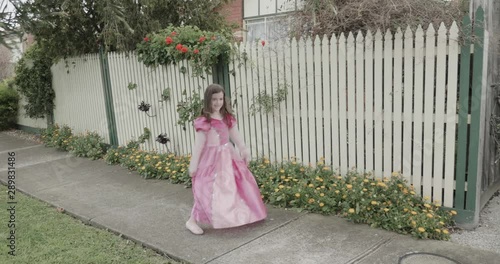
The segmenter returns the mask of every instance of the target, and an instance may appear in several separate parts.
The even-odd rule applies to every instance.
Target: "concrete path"
[[[354,224],[334,216],[324,216],[269,207],[268,217],[265,221],[238,228],[219,230],[207,229],[203,236],[192,235],[184,226],[190,212],[193,200],[191,190],[179,185],[173,185],[161,180],[144,180],[137,174],[119,166],[111,166],[99,161],[73,157],[68,153],[45,147],[0,132],[0,181],[6,185],[7,158],[10,151],[16,152],[16,186],[18,190],[55,206],[64,208],[67,213],[91,225],[111,231],[167,254],[173,258],[191,263],[302,263],[475,263],[500,263],[500,255],[490,251],[485,251],[448,242],[439,241],[419,240],[379,229],[373,229],[366,225]]]

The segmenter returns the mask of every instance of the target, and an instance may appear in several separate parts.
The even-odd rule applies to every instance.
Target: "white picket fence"
[[[436,32],[432,25],[425,31],[420,27],[414,32],[408,28],[404,33],[400,30],[393,35],[389,32],[385,33],[352,34],[321,38],[319,37],[270,43],[242,43],[236,47],[243,56],[234,56],[230,68],[234,73],[230,80],[231,94],[240,128],[254,156],[265,156],[275,161],[296,157],[306,164],[314,164],[322,158],[343,174],[352,169],[363,172],[373,172],[376,177],[389,176],[394,172],[401,172],[419,193],[422,186],[423,195],[443,202],[444,206],[452,206],[453,202],[457,101],[458,59],[460,51],[457,25],[453,24],[448,31],[443,24]],[[276,110],[268,114],[249,115],[255,97],[263,92],[273,96],[279,87],[287,87],[288,95]]]
[[[394,172],[401,172],[418,192],[451,207],[453,203],[457,109],[458,58],[460,51],[457,27],[454,23],[448,31],[443,24],[437,31],[430,25],[426,31],[419,28],[415,31],[408,29],[404,32],[347,35],[276,42],[235,44],[238,51],[229,66],[231,99],[241,132],[254,157],[267,157],[276,162],[295,157],[306,164],[314,164],[322,158],[342,174],[352,169],[364,172],[373,172],[376,177],[389,176]],[[194,92],[202,93],[206,86],[212,82],[212,76],[191,77],[192,70],[187,61],[166,67],[148,68],[138,61],[134,54],[108,53],[113,102],[119,146],[142,135],[145,127],[151,131],[151,139],[144,144],[144,150],[174,151],[180,154],[189,154],[195,137],[191,123],[184,128],[176,124],[178,119],[177,104]],[[77,132],[96,131],[110,142],[101,69],[98,54],[67,59],[69,69],[63,61],[52,67],[53,84],[56,94],[54,119],[56,123],[69,125]],[[288,95],[273,112],[251,115],[250,110],[256,96],[264,92],[274,96],[278,89],[285,87]],[[156,136],[164,132],[172,141],[166,146],[155,141]],[[151,105],[148,115],[137,108],[142,101]],[[165,88],[170,88],[170,99],[163,102],[161,95]],[[136,84],[137,88],[129,90],[129,84]],[[185,67],[186,72],[181,74],[181,67]]]

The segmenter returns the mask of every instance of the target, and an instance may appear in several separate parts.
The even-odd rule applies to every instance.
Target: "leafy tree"
[[[0,46],[4,46],[11,49],[10,42],[7,40],[19,35],[19,32],[16,30],[15,17],[13,13],[7,9],[7,6],[8,2],[4,0],[0,0]]]
[[[88,0],[84,1],[66,0],[28,0],[21,2],[16,2],[16,17],[19,23],[24,30],[34,35],[45,51],[53,57],[65,57],[97,52],[101,43],[109,51],[121,51],[134,50],[137,43],[141,41],[147,33],[155,32],[170,25],[191,25],[196,26],[203,30],[223,29],[228,27],[223,17],[213,10],[232,0],[190,0],[186,1],[172,0]]]

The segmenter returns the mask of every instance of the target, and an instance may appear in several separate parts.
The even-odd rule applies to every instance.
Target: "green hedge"
[[[5,130],[14,127],[16,123],[19,105],[19,96],[17,92],[13,87],[12,82],[5,81],[0,83],[0,130]]]

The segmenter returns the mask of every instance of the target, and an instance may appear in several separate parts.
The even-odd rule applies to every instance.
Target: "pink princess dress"
[[[211,118],[209,122],[206,117],[199,117],[194,122],[196,137],[189,170],[194,173],[192,180],[192,189],[194,197],[194,204],[191,215],[198,223],[210,225],[214,228],[226,228],[240,226],[265,219],[267,215],[267,209],[262,201],[260,192],[257,184],[245,161],[235,149],[229,140],[235,143],[244,156],[249,157],[247,150],[236,127],[236,120],[232,115],[228,115],[227,121]]]

